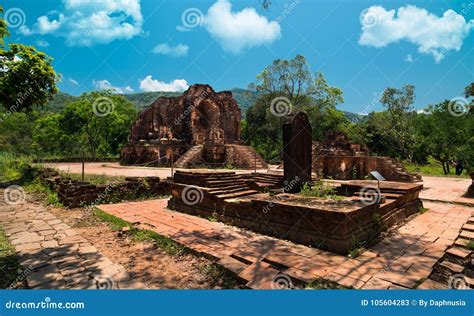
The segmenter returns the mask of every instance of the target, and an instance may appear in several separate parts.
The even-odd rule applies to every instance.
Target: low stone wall
[[[157,177],[146,177],[142,178],[136,177],[127,177],[124,181],[101,185],[97,185],[87,182],[80,181],[60,176],[56,170],[50,168],[41,170],[40,175],[41,179],[50,189],[58,194],[59,201],[65,206],[71,208],[84,206],[94,204],[101,204],[123,200],[129,200],[151,195],[170,195],[170,183],[166,181],[162,181]]]

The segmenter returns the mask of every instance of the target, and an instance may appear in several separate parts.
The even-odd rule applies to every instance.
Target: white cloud
[[[127,86],[122,90],[126,93],[131,93],[135,92],[135,90],[129,86]]]
[[[158,44],[153,50],[153,53],[158,54],[160,54],[175,57],[182,57],[187,55],[190,48],[186,45],[182,44],[181,43],[175,46],[170,46],[169,44],[165,43],[160,43],[162,44]]]
[[[413,63],[414,62],[413,58],[411,54],[408,54],[405,58],[404,60],[409,63]]]
[[[42,39],[38,39],[40,40],[37,40],[35,44],[37,45],[35,46],[42,47],[48,47],[50,45],[49,42],[46,41]]]
[[[133,93],[135,91],[129,86],[127,86],[123,88],[112,85],[108,80],[93,80],[93,85],[96,89],[101,90],[112,90],[114,93],[121,94]]]
[[[77,86],[79,85],[77,81],[72,78],[69,78],[69,81],[72,85]]]
[[[270,21],[265,17],[258,14],[254,8],[248,7],[239,12],[232,12],[232,4],[227,0],[218,0],[215,4],[210,7],[204,19],[204,26],[210,34],[225,50],[234,54],[238,54],[247,49],[266,44],[270,44],[281,37],[280,25],[275,21]]]
[[[49,34],[66,38],[66,44],[70,46],[91,46],[95,44],[105,44],[118,39],[129,39],[142,33],[143,17],[141,13],[140,0],[63,0],[64,8],[64,12],[53,11],[44,16],[38,17],[36,23],[30,28],[24,24],[18,31],[24,35],[40,34],[42,35]]]
[[[362,30],[361,36],[359,40],[359,44],[377,47],[377,48],[384,47],[390,44],[405,40],[418,46],[418,52],[432,55],[437,64],[444,58],[446,53],[452,50],[456,51],[460,50],[464,39],[469,33],[474,26],[474,19],[466,22],[463,16],[458,14],[452,10],[446,10],[441,18],[423,9],[410,5],[399,8],[397,12],[393,10],[388,11],[384,8],[380,6],[372,6],[362,12],[361,16]]]
[[[182,92],[186,90],[189,86],[186,80],[182,79],[177,79],[167,83],[153,79],[151,75],[148,76],[141,80],[139,80],[140,84],[140,89],[146,92],[162,91],[163,92]]]

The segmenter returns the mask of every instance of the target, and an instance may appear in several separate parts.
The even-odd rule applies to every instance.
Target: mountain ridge
[[[138,92],[140,93],[126,94],[122,95],[133,104],[134,104],[138,111],[142,111],[153,103],[158,97],[174,97],[183,94],[179,92]],[[245,114],[249,107],[255,103],[258,97],[258,93],[253,91],[240,88],[235,88],[227,91],[233,92],[232,93],[242,111],[242,117],[245,118]],[[43,107],[42,111],[49,112],[59,112],[65,107],[67,103],[71,102],[79,98],[64,92],[60,91]],[[348,120],[354,123],[361,121],[364,117],[363,115],[341,110],[340,110],[348,119]]]

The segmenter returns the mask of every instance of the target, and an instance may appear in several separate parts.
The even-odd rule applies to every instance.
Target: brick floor
[[[474,210],[470,207],[445,203],[425,202],[424,207],[430,209],[402,226],[391,235],[366,251],[359,258],[353,259],[325,251],[254,233],[194,216],[173,211],[166,208],[167,202],[166,198],[141,202],[133,202],[98,206],[103,211],[134,223],[139,227],[151,230],[170,238],[197,252],[214,259],[218,263],[232,272],[250,288],[272,288],[273,280],[280,272],[299,282],[309,283],[319,278],[335,282],[343,286],[357,288],[374,288],[387,289],[412,288],[421,280],[430,274],[433,266],[443,255],[448,246],[452,244],[456,237],[454,232],[459,231]]]
[[[38,289],[100,289],[123,288],[146,288],[143,284],[132,280],[122,265],[114,263],[108,258],[102,254],[83,237],[77,235],[76,231],[49,212],[41,205],[28,203],[20,205],[10,205],[0,204],[0,223],[10,241],[14,245],[18,255],[20,263],[24,270],[18,277],[19,282],[25,279],[28,287]]]
[[[423,182],[424,190],[420,193],[420,197],[424,200],[442,201],[446,202],[457,203],[462,203],[474,206],[474,199],[472,198],[462,197],[467,190],[472,181],[471,179],[459,178],[437,177],[433,177],[423,176]]]

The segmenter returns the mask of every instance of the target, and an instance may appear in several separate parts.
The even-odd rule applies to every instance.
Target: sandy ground
[[[85,173],[90,174],[113,176],[131,176],[142,177],[157,176],[161,178],[171,177],[171,168],[146,167],[126,166],[122,166],[117,163],[85,163]],[[67,173],[82,173],[82,163],[50,163],[45,165]],[[253,172],[253,170],[223,169],[211,169],[218,171],[233,171],[237,173],[248,173]],[[266,168],[261,170],[256,170],[259,172],[267,172]],[[174,169],[177,170],[187,170],[185,169]]]

